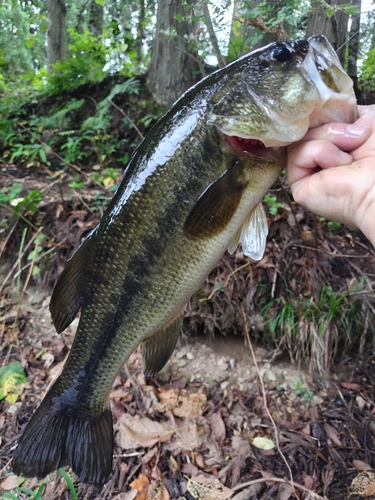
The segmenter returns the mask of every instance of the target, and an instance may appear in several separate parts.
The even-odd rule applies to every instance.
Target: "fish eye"
[[[293,52],[289,47],[284,44],[280,44],[275,47],[273,51],[273,58],[280,62],[285,62],[291,60],[293,57]]]

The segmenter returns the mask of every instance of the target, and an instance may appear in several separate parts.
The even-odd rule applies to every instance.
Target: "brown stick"
[[[268,407],[265,388],[264,384],[258,365],[253,347],[251,342],[249,333],[247,325],[247,317],[245,312],[242,306],[241,307],[244,323],[244,328],[245,334],[254,363],[258,376],[261,387],[264,406],[268,416],[271,422],[274,429],[275,438],[276,446],[278,452],[282,458],[286,465],[290,476],[290,480],[289,484],[292,484],[293,492],[298,499],[298,497],[294,489],[294,484],[292,471],[280,447],[278,433],[278,429]]]
[[[136,131],[142,141],[144,137],[142,133],[136,125],[124,111],[112,101],[111,100],[107,98],[107,101],[112,105],[121,113],[122,113],[125,118],[126,118]]]

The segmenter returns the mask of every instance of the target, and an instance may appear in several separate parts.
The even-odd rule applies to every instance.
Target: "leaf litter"
[[[362,293],[356,281],[358,265],[351,259],[365,243],[346,231],[334,237],[318,224],[319,247],[309,246],[314,233],[306,215],[297,208],[297,219],[303,224],[302,241],[297,243],[290,231],[296,231],[290,209],[283,207],[272,222],[265,258],[257,264],[249,264],[239,250],[233,257],[225,256],[188,306],[184,330],[199,332],[195,337],[184,334],[170,362],[160,374],[152,379],[146,379],[141,371],[141,354],[137,350],[115,380],[111,393],[111,403],[115,424],[114,462],[113,475],[100,492],[74,480],[79,500],[136,499],[251,499],[326,498],[330,500],[368,498],[374,495],[375,428],[375,362],[372,356],[350,362],[344,358],[329,378],[296,366],[304,356],[325,356],[321,349],[314,354],[313,342],[302,321],[293,346],[293,330],[285,332],[271,363],[268,349],[258,345],[254,352],[265,389],[263,396],[258,375],[242,335],[244,331],[241,307],[245,307],[248,327],[253,339],[264,335],[264,320],[259,314],[262,297],[257,291],[263,282],[274,298],[283,297],[285,281],[297,294],[320,296],[319,278],[341,279],[353,293],[353,300]],[[0,366],[19,361],[27,374],[26,384],[14,402],[0,401],[1,489],[9,492],[21,480],[11,475],[11,457],[19,435],[49,386],[58,376],[73,340],[76,322],[60,336],[55,333],[47,311],[51,287],[69,254],[96,222],[99,215],[90,214],[80,201],[65,200],[64,205],[51,199],[42,216],[49,219],[49,241],[60,248],[43,276],[37,275],[25,293],[20,308],[16,292],[8,282],[1,294]],[[69,499],[68,487],[57,472],[47,478],[43,499]],[[360,270],[365,269],[368,282],[372,281],[373,250],[365,246]],[[292,474],[276,449],[253,444],[275,442],[275,425],[281,451],[286,458]],[[294,358],[294,365],[279,355],[286,347]],[[32,479],[21,484],[36,491],[40,482]],[[319,340],[326,346],[332,337],[323,337]],[[341,255],[331,259],[328,252]],[[17,492],[19,499],[26,498],[25,494]],[[330,365],[329,359],[323,359],[325,367]],[[306,268],[314,279],[307,279]],[[269,418],[267,407],[276,425]]]

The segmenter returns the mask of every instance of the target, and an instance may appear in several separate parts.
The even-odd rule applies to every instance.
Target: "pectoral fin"
[[[142,344],[143,370],[144,374],[148,376],[152,376],[161,371],[173,353],[180,334],[184,312],[182,310],[168,325]]]
[[[89,257],[91,237],[89,235],[68,261],[55,286],[51,299],[49,307],[54,325],[59,334],[68,327],[77,315],[78,311],[82,305],[84,284],[85,271]]]
[[[187,218],[184,225],[184,231],[187,236],[194,239],[209,238],[217,235],[225,228],[233,216],[238,206],[244,191],[248,183],[245,179],[243,173],[243,165],[238,161],[206,189],[197,201]]]
[[[262,203],[259,203],[249,214],[236,234],[228,248],[229,253],[233,253],[240,241],[242,244],[243,253],[255,260],[261,260],[264,253],[268,231],[267,218]]]

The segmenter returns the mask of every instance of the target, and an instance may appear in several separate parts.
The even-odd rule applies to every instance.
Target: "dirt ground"
[[[287,359],[270,362],[270,352],[261,347],[255,347],[256,368],[251,352],[242,335],[226,337],[220,335],[213,337],[196,336],[190,339],[183,336],[170,361],[163,371],[154,379],[145,379],[141,370],[141,355],[137,351],[117,378],[111,393],[111,402],[115,425],[114,470],[102,492],[75,482],[79,499],[102,499],[161,498],[250,499],[327,498],[331,500],[350,498],[374,498],[368,495],[375,486],[374,475],[371,470],[375,457],[375,395],[374,391],[375,357],[362,362],[340,365],[328,380],[314,379],[306,370],[298,369]],[[19,399],[13,404],[4,401],[0,403],[1,452],[1,485],[4,495],[18,480],[10,474],[12,453],[20,433],[51,382],[56,378],[71,344],[77,320],[60,336],[55,333],[48,312],[50,293],[42,288],[30,288],[24,295],[19,319],[21,327],[16,338],[12,338],[12,325],[18,310],[17,296],[8,297],[2,332],[2,365],[18,359],[27,370],[27,383]],[[47,479],[43,499],[71,499],[67,484],[58,472]],[[256,446],[257,438],[270,438],[271,449],[265,450]],[[35,491],[41,481],[29,480],[21,485]],[[360,496],[355,495],[356,482],[361,484]],[[30,498],[26,493],[17,492],[18,498]]]
[[[141,354],[137,350],[117,377],[110,395],[115,428],[113,473],[101,491],[80,483],[71,475],[79,500],[204,499],[208,500],[325,499],[333,500],[375,498],[375,358],[371,344],[361,344],[361,358],[356,351],[342,357],[327,376],[317,375],[302,363],[300,368],[285,355],[285,349],[277,349],[269,343],[262,343],[262,317],[250,313],[262,300],[261,282],[275,297],[284,295],[286,280],[299,294],[314,293],[315,282],[309,278],[314,268],[318,275],[349,283],[362,272],[373,284],[374,252],[358,235],[349,234],[346,229],[334,236],[321,224],[316,231],[319,236],[316,247],[310,247],[314,222],[296,210],[297,219],[302,222],[304,240],[295,243],[298,234],[292,215],[284,204],[272,225],[265,258],[260,264],[248,266],[211,301],[206,301],[217,282],[223,283],[231,272],[244,264],[243,256],[225,257],[202,291],[207,309],[197,307],[198,297],[188,307],[183,334],[169,363],[157,377],[145,379],[141,369]],[[96,187],[90,187],[90,200],[77,193],[62,194],[60,184],[49,181],[44,173],[33,172],[22,179],[26,192],[37,188],[45,192],[43,205],[30,220],[48,235],[50,247],[44,247],[44,269],[27,283],[29,267],[24,270],[19,283],[14,278],[23,225],[8,221],[13,233],[2,231],[0,245],[3,250],[0,268],[0,368],[18,360],[26,371],[27,381],[16,402],[0,401],[0,498],[31,498],[31,494],[19,488],[21,480],[12,474],[12,457],[17,441],[30,417],[61,369],[71,345],[78,319],[61,335],[57,335],[51,323],[48,307],[53,285],[69,254],[100,218],[100,210],[94,213],[88,207],[96,192]],[[72,499],[67,482],[57,471],[46,479],[42,499]],[[8,167],[2,171],[1,186],[13,183],[16,173]],[[20,486],[36,492],[41,482],[30,478]],[[246,305],[249,322],[244,322],[241,313]],[[247,328],[254,343],[254,356],[248,341]],[[238,296],[246,297],[240,309]]]

